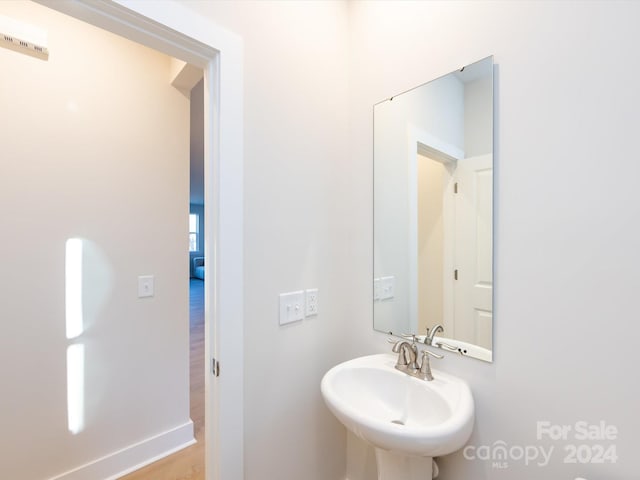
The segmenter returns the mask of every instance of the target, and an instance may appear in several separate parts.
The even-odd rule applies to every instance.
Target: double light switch
[[[309,289],[305,291],[302,290],[293,292],[285,293],[279,295],[279,324],[282,325],[302,320],[307,316],[318,315],[318,289]]]

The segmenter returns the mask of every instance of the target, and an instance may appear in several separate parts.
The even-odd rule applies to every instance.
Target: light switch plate
[[[295,291],[297,292],[284,293],[279,295],[279,302],[280,306],[279,311],[280,312],[279,319],[279,324],[283,325],[301,320],[304,318],[304,291]]]
[[[373,300],[375,301],[379,301],[381,296],[381,279],[379,278],[374,278],[373,289]]]
[[[154,277],[155,276],[151,275],[138,276],[138,298],[150,297],[154,297]]]
[[[379,299],[384,300],[393,298],[395,295],[395,276],[386,276],[380,278],[379,287]]]

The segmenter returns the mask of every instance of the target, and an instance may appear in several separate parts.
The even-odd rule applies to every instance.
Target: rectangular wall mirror
[[[374,329],[394,335],[417,334],[421,339],[437,325],[442,325],[444,331],[438,331],[430,344],[435,347],[492,362],[493,311],[493,56],[487,58],[376,104],[374,112]]]

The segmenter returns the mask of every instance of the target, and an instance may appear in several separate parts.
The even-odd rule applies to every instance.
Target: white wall
[[[512,460],[506,470],[494,469],[489,462],[465,460],[460,452],[441,461],[442,478],[475,479],[605,478],[630,480],[638,476],[637,446],[639,385],[635,379],[636,340],[640,335],[636,299],[639,286],[640,204],[636,197],[640,169],[635,139],[640,118],[640,57],[635,54],[640,35],[637,25],[640,3],[584,2],[355,2],[350,4],[351,47],[350,52],[350,142],[352,250],[360,254],[350,257],[353,304],[350,339],[356,345],[353,355],[389,350],[384,336],[371,331],[371,219],[372,151],[371,106],[382,98],[494,53],[498,67],[496,108],[495,303],[494,364],[449,355],[436,366],[467,379],[474,393],[478,416],[470,443],[480,447],[502,439],[510,445],[556,446],[556,451],[546,469]],[[536,422],[546,420],[560,424],[605,421],[618,427],[617,464],[563,464],[565,443],[611,444],[607,442],[550,442],[536,439]],[[351,441],[350,472],[364,471],[357,446]]]
[[[464,109],[465,113],[464,126],[465,135],[464,144],[465,158],[469,158],[481,155],[492,153],[493,149],[493,123],[493,100],[492,75],[487,75],[479,78],[464,85]]]
[[[0,175],[0,216],[4,233],[0,253],[0,375],[3,393],[0,397],[0,468],[3,477],[30,480],[48,478],[146,440],[165,431],[189,425],[187,248],[189,101],[169,84],[169,58],[29,2],[0,2],[0,14],[43,27],[49,32],[50,57],[47,62],[0,48],[0,106],[2,113]],[[75,236],[84,239],[84,333],[72,341],[65,336],[65,241]],[[85,428],[75,436],[67,431],[67,376],[66,351],[71,342],[85,345]],[[137,299],[137,275],[155,274],[155,298]],[[85,472],[84,478],[100,478]]]
[[[192,88],[190,96],[190,197],[190,203],[204,205],[204,79],[202,79]]]
[[[349,252],[351,185],[347,135],[348,81],[346,5],[341,2],[187,2],[193,9],[242,36],[244,48],[244,203],[244,261],[245,403],[244,407],[245,479],[281,479],[336,480],[344,478],[346,446],[344,429],[324,406],[319,388],[323,372],[350,355],[347,346],[348,324],[353,320],[348,316],[350,267]],[[278,326],[278,293],[313,287],[319,288],[319,315],[285,327]]]

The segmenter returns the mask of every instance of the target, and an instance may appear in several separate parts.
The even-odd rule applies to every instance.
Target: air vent
[[[20,22],[8,17],[0,16],[0,46],[41,59],[47,60],[49,55],[47,44],[47,32],[34,26]]]

